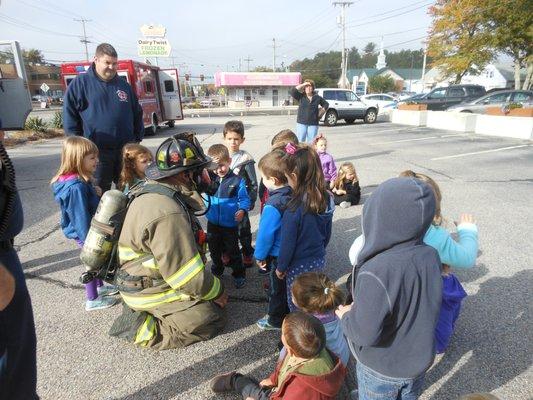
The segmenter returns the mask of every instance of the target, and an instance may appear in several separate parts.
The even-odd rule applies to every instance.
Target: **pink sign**
[[[222,72],[215,72],[215,87],[230,86],[240,87],[245,86],[295,86],[301,83],[301,73],[297,72],[287,73],[272,73],[252,72],[244,73]]]

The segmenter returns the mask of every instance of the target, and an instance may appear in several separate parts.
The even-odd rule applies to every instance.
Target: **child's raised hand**
[[[472,214],[464,213],[460,216],[459,224],[468,223],[474,224],[475,222]]]
[[[260,381],[259,385],[262,387],[273,387],[274,385],[271,379],[270,378],[266,378],[261,381]]]
[[[265,269],[267,264],[266,261],[267,260],[256,260],[256,263],[259,268],[264,269]]]
[[[241,222],[244,216],[245,212],[244,210],[240,210],[235,213],[235,221],[240,222]]]

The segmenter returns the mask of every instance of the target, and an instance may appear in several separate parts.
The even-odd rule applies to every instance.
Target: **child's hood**
[[[332,358],[335,362],[335,366],[329,373],[316,376],[300,374],[296,372],[294,373],[304,385],[308,386],[313,390],[331,398],[335,398],[341,387],[344,381],[346,371],[345,367],[337,356],[330,352],[329,352]]]
[[[52,188],[54,195],[55,200],[58,201],[62,199],[65,199],[69,192],[71,188],[75,185],[83,184],[86,183],[82,181],[79,176],[75,174],[65,175],[60,176],[58,180],[52,184]]]
[[[419,180],[411,178],[392,178],[379,185],[366,202],[363,209],[362,221],[364,244],[357,259],[359,266],[381,252],[399,246],[405,247],[421,242],[434,217],[436,204],[434,193],[430,186]]]

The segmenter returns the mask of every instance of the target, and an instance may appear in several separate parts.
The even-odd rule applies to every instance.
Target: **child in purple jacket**
[[[326,152],[327,148],[327,140],[322,134],[318,134],[314,141],[314,145],[317,152],[319,156],[326,183],[326,188],[330,190],[330,185],[334,182],[337,177],[337,169],[332,155]]]

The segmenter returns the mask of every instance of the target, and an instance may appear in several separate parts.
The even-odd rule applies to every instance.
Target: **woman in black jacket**
[[[320,119],[327,110],[329,106],[328,102],[323,98],[317,94],[314,93],[315,89],[315,85],[313,81],[308,79],[301,84],[291,89],[290,93],[293,98],[299,102],[299,105],[297,117],[297,129],[296,133],[300,143],[305,142],[312,143],[318,132],[318,124]]]

